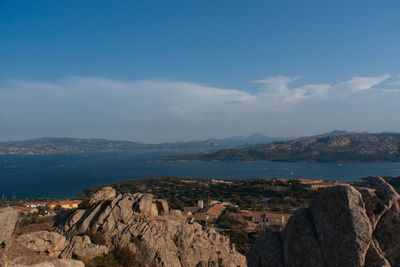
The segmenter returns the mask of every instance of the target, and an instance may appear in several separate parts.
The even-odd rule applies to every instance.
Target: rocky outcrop
[[[11,239],[11,237],[15,228],[15,225],[19,214],[10,207],[7,208],[4,208],[0,210],[0,248],[4,248],[8,243]]]
[[[22,265],[18,264],[14,265],[8,265],[11,267],[36,267],[83,267],[85,266],[83,262],[82,261],[67,259],[55,259],[57,260],[47,261],[43,262],[32,265]]]
[[[270,233],[255,241],[248,256],[249,267],[256,266],[400,266],[400,221],[399,196],[393,188],[380,177],[370,177],[357,187],[343,185],[328,189],[319,195],[308,208],[297,211],[290,219],[283,232],[279,233]]]
[[[108,247],[101,245],[93,244],[90,239],[86,234],[82,236],[77,236],[73,237],[68,246],[64,250],[61,255],[61,258],[78,258],[82,260],[87,261],[95,257],[100,256],[105,256],[108,252]]]
[[[16,240],[18,243],[27,248],[37,252],[42,255],[44,254],[53,257],[57,258],[60,254],[65,248],[67,244],[66,238],[58,233],[45,231],[38,231],[27,234],[24,234],[18,237]]]
[[[92,195],[89,201],[89,204],[92,205],[98,202],[102,201],[109,200],[113,199],[116,195],[116,190],[111,187],[104,187],[103,189],[99,191]]]
[[[246,266],[246,258],[235,250],[228,238],[217,233],[212,229],[203,230],[201,225],[195,223],[191,224],[187,222],[185,217],[176,212],[170,212],[167,201],[154,198],[151,194],[136,193],[132,194],[117,195],[111,199],[107,198],[92,197],[91,201],[92,205],[88,210],[78,210],[68,217],[66,221],[57,228],[72,244],[75,237],[84,234],[88,231],[102,235],[105,243],[109,250],[128,248],[134,253],[143,266],[229,266],[233,267]],[[60,256],[68,258],[74,253],[64,253]]]

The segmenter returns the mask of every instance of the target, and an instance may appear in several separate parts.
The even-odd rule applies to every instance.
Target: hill
[[[145,148],[148,146],[140,142],[121,141],[112,141],[104,139],[88,138],[62,138],[47,137],[24,141],[20,141],[0,142],[0,154],[47,154],[70,153],[90,152],[101,151],[106,151],[129,150]]]
[[[118,151],[142,149],[153,149],[184,150],[213,150],[249,144],[268,143],[285,139],[278,137],[270,137],[260,134],[254,134],[246,137],[235,137],[219,139],[210,139],[197,141],[150,144],[138,142],[126,141],[117,141],[104,139],[90,138],[65,138],[48,137],[22,141],[16,141],[0,142],[0,154],[51,154],[70,153],[93,152]]]
[[[301,162],[396,162],[400,161],[400,134],[394,133],[366,134],[359,134],[355,133],[351,134],[303,138],[290,141],[275,142],[270,144],[247,146],[237,148],[223,149],[215,152],[207,153],[199,153],[166,158],[166,160],[186,160],[225,161],[278,161]]]

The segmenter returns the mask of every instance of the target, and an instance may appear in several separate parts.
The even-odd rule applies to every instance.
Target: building
[[[273,213],[261,212],[253,212],[251,217],[251,221],[257,223],[262,223],[266,225],[273,226],[282,226],[286,225],[287,221],[290,217],[290,215],[288,214]]]
[[[198,207],[199,209],[203,209],[204,207],[204,201],[202,200],[198,200]]]
[[[217,200],[212,200],[208,203],[210,203],[210,206],[212,206],[216,204],[220,204],[224,206],[228,206],[237,207],[237,205],[231,202],[229,202],[225,201],[221,202]]]
[[[29,203],[24,203],[25,207],[35,208],[40,207],[45,207],[47,204],[47,202],[27,202]]]
[[[198,213],[194,215],[193,214],[193,219],[198,222],[202,221],[209,222],[210,220],[211,219],[209,215],[205,213]]]
[[[340,184],[341,183],[333,182],[329,182],[322,180],[301,179],[298,179],[299,183],[306,188],[310,189],[315,190],[323,188],[327,188],[335,186]]]
[[[184,207],[183,209],[183,213],[189,214],[187,213],[193,214],[199,211],[200,210],[198,206],[191,206],[189,207]]]
[[[230,185],[234,183],[230,181],[226,181],[217,179],[213,179],[210,181],[214,184],[225,184]]]
[[[65,200],[63,201],[53,202],[47,203],[47,206],[51,209],[53,209],[59,206],[64,209],[71,209],[78,208],[78,207],[81,202],[81,200]]]
[[[12,208],[20,214],[23,215],[27,215],[32,214],[39,211],[38,210],[37,208],[27,207],[13,206]]]
[[[205,214],[209,215],[211,219],[217,219],[222,213],[225,209],[225,206],[224,206],[220,204],[214,204],[206,210]]]

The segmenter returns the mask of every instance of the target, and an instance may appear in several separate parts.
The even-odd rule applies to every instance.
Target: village
[[[233,219],[246,226],[244,230],[249,232],[258,231],[263,231],[267,228],[272,228],[279,231],[285,226],[291,215],[296,209],[292,209],[290,213],[274,212],[269,209],[268,204],[269,198],[264,198],[262,202],[265,208],[262,210],[256,210],[246,209],[230,201],[211,200],[207,201],[201,199],[197,200],[196,205],[186,206],[180,209],[182,215],[187,217],[189,223],[197,222],[206,227],[212,227],[220,230],[224,230],[218,224],[218,220],[224,212],[229,211]],[[67,199],[69,200],[47,201],[26,201],[20,200],[10,206],[22,216],[28,216],[34,214],[38,214],[38,216],[49,216],[56,215],[58,211],[65,209],[69,210],[78,208],[82,201],[77,199]],[[298,179],[300,185],[309,190],[317,190],[334,186],[339,182],[327,182],[322,180]],[[211,180],[211,184],[219,184],[230,185],[234,182],[221,180]],[[276,179],[282,183],[287,183],[291,180],[285,179]],[[197,182],[194,180],[182,180],[183,183],[192,183]]]
[[[149,193],[168,201],[170,209],[174,210],[186,217],[186,221],[190,224],[197,223],[201,224],[203,228],[210,228],[229,237],[241,253],[247,253],[253,241],[263,233],[281,231],[285,226],[295,211],[308,205],[321,190],[340,184],[339,182],[305,179],[277,179],[232,180],[212,179],[208,180],[180,178],[148,178],[144,179],[135,179],[106,185],[114,188],[120,193],[133,193],[138,192]],[[18,200],[0,200],[0,206],[5,207],[9,206],[19,213],[21,218],[21,223],[17,235],[34,230],[51,230],[58,214],[64,211],[89,208],[88,200],[93,193],[101,189],[105,185],[99,185],[85,190],[74,199]]]

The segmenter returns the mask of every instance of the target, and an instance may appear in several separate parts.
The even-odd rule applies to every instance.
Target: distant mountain
[[[318,137],[302,138],[290,141],[284,141],[263,145],[257,145],[225,149],[209,153],[199,153],[173,157],[168,158],[167,160],[180,160],[231,161],[281,161],[304,162],[372,162],[395,161],[400,161],[400,134],[394,133],[368,134],[354,134],[336,135],[330,135]]]
[[[254,134],[247,137],[236,137],[221,139],[212,139],[197,141],[154,144],[150,144],[128,141],[116,141],[104,139],[90,138],[62,138],[48,137],[35,139],[24,141],[18,141],[0,142],[0,154],[51,154],[70,153],[93,152],[114,151],[118,151],[142,149],[161,149],[185,151],[186,150],[214,150],[232,147],[235,147],[247,144],[268,143],[275,141],[285,140],[284,138],[274,137],[270,137],[260,134]]]
[[[20,141],[0,142],[0,154],[47,154],[70,153],[90,152],[99,151],[106,151],[129,150],[145,148],[148,146],[140,142],[121,141],[112,141],[104,139],[86,138],[62,138],[47,137],[24,141]]]
[[[244,137],[240,136],[222,139],[210,139],[210,141],[221,146],[233,146],[231,147],[245,145],[269,143],[279,141],[289,140],[294,138],[273,137],[270,137],[263,134],[257,133]]]

